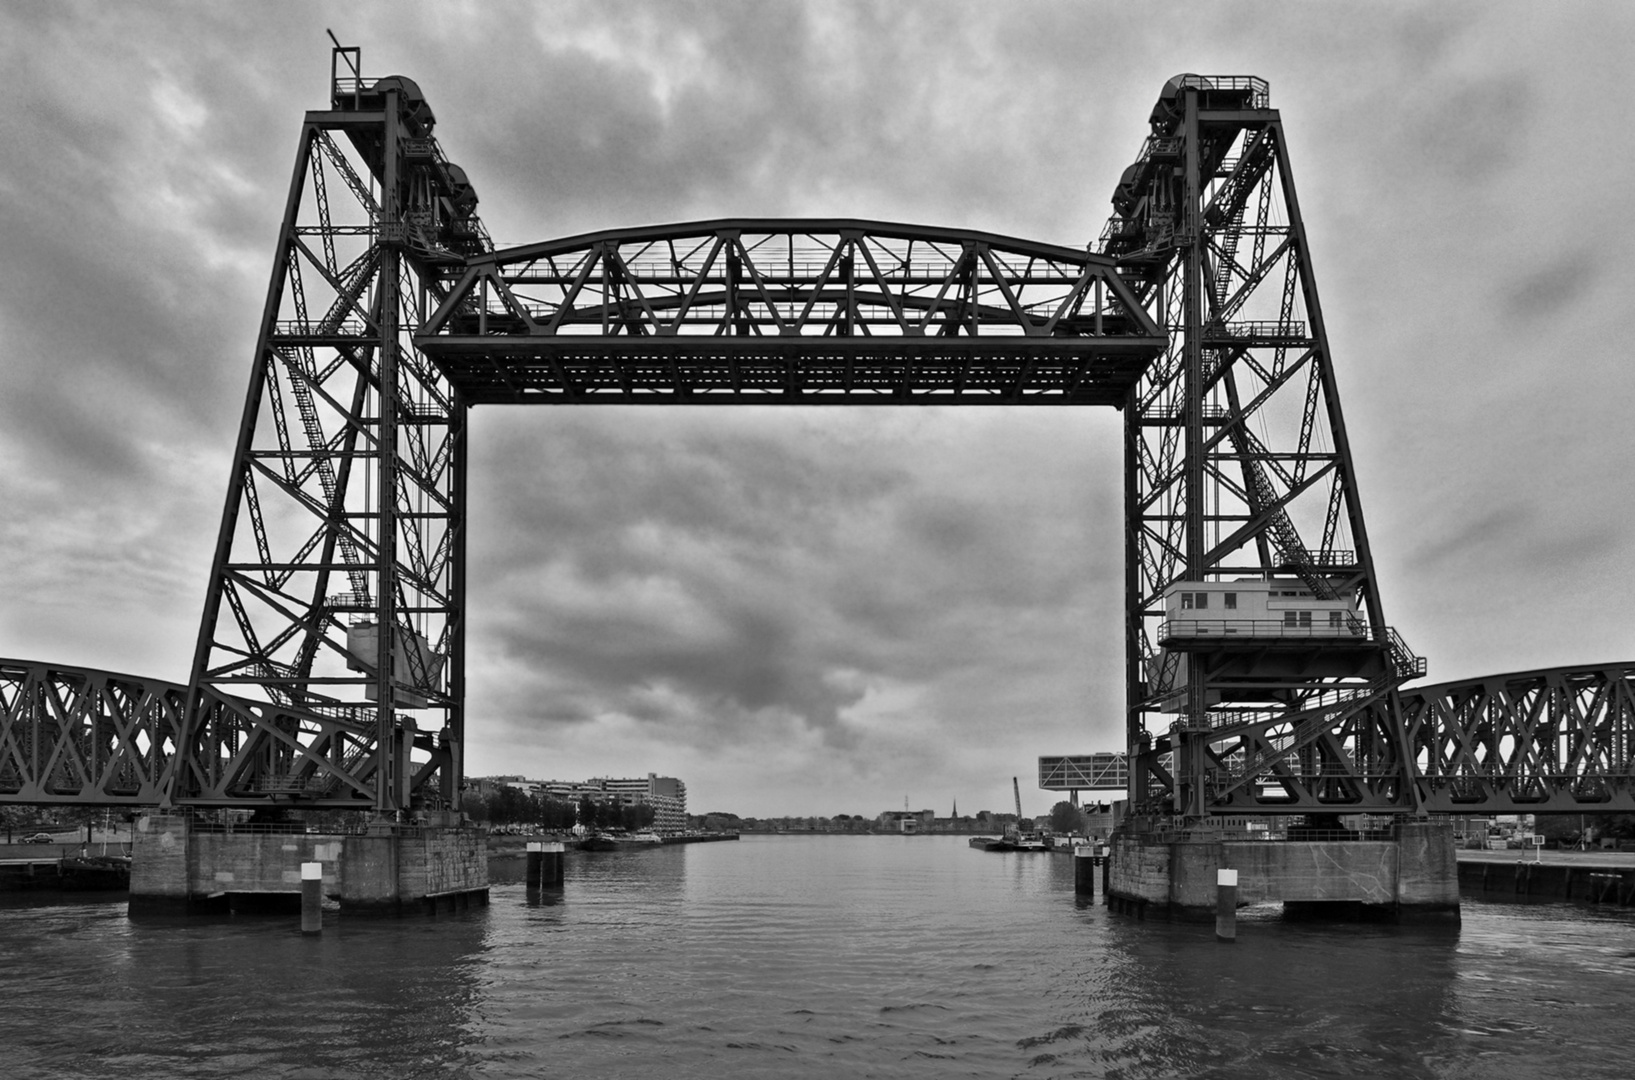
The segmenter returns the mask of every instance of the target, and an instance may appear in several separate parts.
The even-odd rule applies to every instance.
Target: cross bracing
[[[334,73],[330,107],[307,114],[301,129],[191,673],[185,686],[27,662],[0,662],[0,801],[369,807],[386,813],[458,803],[464,732],[466,422],[474,403],[1114,405],[1125,420],[1127,753],[1117,756],[1137,811],[1197,821],[1211,814],[1627,809],[1631,794],[1631,666],[1565,669],[1404,690],[1426,667],[1384,617],[1284,129],[1261,79],[1179,76],[1164,88],[1139,155],[1114,188],[1114,216],[1093,251],[963,230],[859,220],[732,219],[600,232],[497,251],[487,237],[470,179],[442,153],[430,107],[413,80],[359,78],[353,50],[336,50],[354,70]],[[1230,608],[1249,594],[1283,603],[1277,619]]]
[[[1130,384],[1162,342],[1162,333],[1108,259],[1079,250],[982,233],[856,220],[726,220],[599,233],[497,252],[473,261],[415,340],[471,402],[666,404],[730,401],[808,404],[1121,404]]]
[[[1635,662],[1548,669],[1402,689],[1399,693],[1420,800],[1430,813],[1635,813]],[[0,660],[0,802],[148,806],[161,801],[178,767],[186,686],[123,674],[21,660]],[[373,719],[367,712],[276,710],[248,700],[208,693],[202,725],[210,734],[184,763],[193,774],[194,805],[243,805],[280,799],[315,806],[354,806],[371,798],[374,786]],[[1320,724],[1299,716],[1242,715],[1217,734],[1233,740],[1231,753],[1218,754],[1215,802],[1223,813],[1254,812],[1265,794],[1293,789],[1306,793],[1308,811],[1330,809],[1338,793],[1391,790],[1397,776],[1388,756],[1356,734],[1385,727],[1387,719],[1361,717],[1362,710],[1384,711],[1382,699],[1337,704]],[[1129,774],[1125,754],[1040,760],[1040,785],[1060,790],[1123,787]],[[435,739],[425,732],[414,736],[424,762],[416,768],[423,784],[434,778]]]

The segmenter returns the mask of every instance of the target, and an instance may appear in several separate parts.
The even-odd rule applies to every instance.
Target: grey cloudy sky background
[[[1387,613],[1441,679],[1635,656],[1629,620],[1634,534],[1630,346],[1635,151],[1623,82],[1635,55],[1635,8],[1621,4],[468,4],[460,5],[0,4],[0,342],[0,654],[184,679],[302,111],[325,103],[329,28],[363,49],[366,74],[409,73],[429,94],[445,151],[471,174],[495,239],[513,244],[607,227],[735,215],[868,217],[977,228],[1077,246],[1096,236],[1163,80],[1180,71],[1265,76],[1286,123]],[[1025,784],[1039,754],[1117,748],[1121,741],[1121,510],[1118,414],[1061,410],[610,410],[477,410],[473,422],[471,772],[564,777],[656,771],[684,777],[696,808],[751,813],[871,813],[895,805],[1000,809],[1020,774],[1030,812],[1050,802]]]

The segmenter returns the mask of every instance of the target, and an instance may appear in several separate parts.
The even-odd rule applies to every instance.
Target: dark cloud
[[[1585,247],[1563,253],[1548,266],[1525,266],[1520,273],[1498,291],[1499,316],[1513,323],[1554,325],[1575,305],[1591,298],[1602,267],[1600,254],[1592,248]]]

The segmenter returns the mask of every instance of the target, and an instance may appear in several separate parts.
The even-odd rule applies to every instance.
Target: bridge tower
[[[1182,75],[1168,81],[1150,117],[1150,135],[1119,181],[1100,246],[1169,332],[1169,347],[1136,384],[1125,408],[1127,723],[1131,807],[1141,816],[1198,822],[1219,813],[1417,810],[1414,764],[1403,737],[1396,687],[1426,669],[1387,623],[1375,572],[1284,128],[1260,78]]]
[[[337,47],[332,54],[330,109],[307,113],[298,144],[188,687],[188,708],[167,798],[195,805],[367,806],[390,815],[416,804],[457,808],[463,734],[466,406],[459,393],[413,345],[411,333],[440,302],[468,256],[491,250],[470,181],[441,153],[431,109],[415,82],[403,77],[362,80],[359,49]]]

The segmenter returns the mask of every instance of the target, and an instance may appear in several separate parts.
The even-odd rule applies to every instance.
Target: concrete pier
[[[1216,916],[1218,871],[1237,870],[1237,905],[1282,902],[1289,916],[1347,915],[1395,921],[1459,921],[1459,874],[1451,825],[1409,821],[1395,826],[1387,839],[1247,839],[1200,830],[1195,833],[1114,835],[1106,896],[1109,907],[1138,916],[1207,920]]]
[[[361,833],[306,832],[304,826],[216,825],[197,822],[188,815],[155,813],[137,820],[133,839],[129,909],[131,915],[188,915],[300,907],[303,863],[320,864],[323,897],[338,902],[342,914],[402,915],[457,910],[488,900],[487,841],[481,830],[450,825],[379,825]]]

